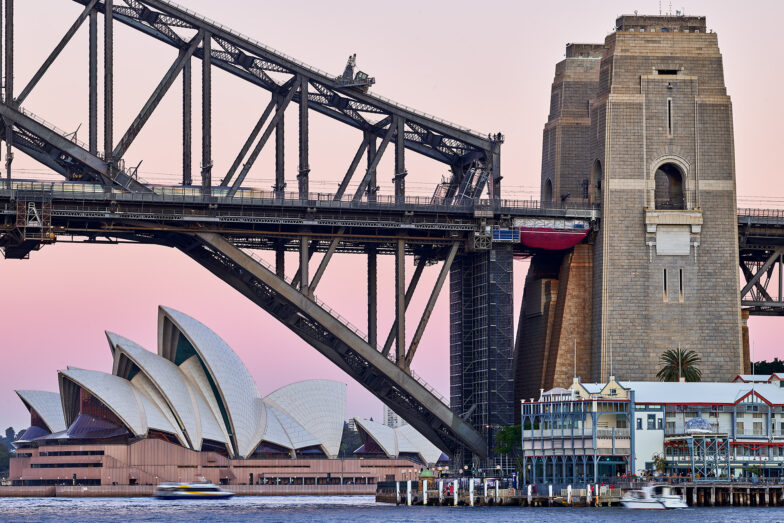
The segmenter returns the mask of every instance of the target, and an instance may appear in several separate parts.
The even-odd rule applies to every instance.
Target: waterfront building
[[[521,401],[523,474],[527,482],[571,483],[594,482],[623,475],[655,473],[657,462],[662,462],[664,474],[686,474],[704,477],[724,477],[755,474],[774,477],[784,476],[784,390],[775,376],[768,376],[770,382],[750,383],[741,381],[688,383],[619,381],[613,376],[605,383],[583,383],[576,377],[569,389],[557,388],[541,392],[539,400]]]
[[[402,479],[402,471],[416,469],[441,458],[421,435],[409,427],[404,438],[396,438],[397,446],[383,445],[384,452],[361,452],[350,459],[338,459],[345,420],[346,384],[327,380],[309,380],[287,385],[263,397],[240,358],[218,335],[196,320],[174,309],[160,306],[158,318],[158,354],[116,334],[106,333],[114,363],[111,373],[73,368],[58,371],[59,393],[21,390],[16,392],[30,413],[30,426],[14,444],[16,451],[10,465],[10,479],[17,485],[48,485],[57,484],[108,485],[156,484],[163,481],[193,481],[200,477],[221,484],[313,484],[374,483],[379,480]]]

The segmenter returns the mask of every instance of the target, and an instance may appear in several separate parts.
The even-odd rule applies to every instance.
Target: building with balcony
[[[604,478],[653,472],[657,461],[664,460],[664,473],[711,477],[739,476],[754,473],[771,477],[784,476],[784,389],[775,375],[764,379],[703,383],[631,382],[619,381],[612,375],[607,383],[583,383],[576,377],[569,389],[558,388],[541,392],[539,400],[521,401],[522,449],[525,481],[537,483],[575,483],[599,481]]]

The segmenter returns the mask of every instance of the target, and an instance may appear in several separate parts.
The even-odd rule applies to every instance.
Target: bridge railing
[[[747,218],[768,220],[777,223],[784,222],[784,209],[745,208],[739,208],[737,211],[739,219],[743,218]]]
[[[211,196],[202,195],[200,187],[155,185],[148,184],[154,191],[150,193],[131,193],[118,188],[106,187],[96,183],[65,181],[59,182],[14,179],[9,184],[7,180],[0,180],[0,191],[8,190],[40,193],[46,195],[75,199],[136,201],[141,202],[176,202],[197,204],[268,205],[300,207],[304,205],[341,208],[404,208],[413,207],[423,210],[466,213],[485,210],[491,212],[517,211],[524,210],[543,215],[567,215],[572,214],[582,217],[598,217],[597,206],[573,205],[543,205],[537,200],[469,200],[456,203],[430,196],[407,196],[402,199],[392,195],[378,195],[371,199],[366,198],[355,202],[349,194],[337,199],[333,193],[309,193],[307,199],[301,199],[298,192],[282,192],[253,188],[240,189],[234,196],[226,196],[229,187],[213,187]]]

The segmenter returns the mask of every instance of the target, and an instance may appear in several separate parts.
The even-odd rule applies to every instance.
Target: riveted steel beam
[[[212,272],[272,315],[390,407],[424,436],[444,451],[452,455],[463,445],[479,456],[485,456],[487,444],[482,436],[416,379],[371,347],[361,336],[306,295],[297,290],[219,235],[211,233],[203,233],[196,235],[172,235],[169,242]]]
[[[234,181],[227,194],[229,196],[233,196],[237,192],[258,156],[280,120],[282,119],[286,108],[293,98],[297,88],[297,82],[293,82],[286,96],[278,106],[275,114],[248,158],[242,169]]]
[[[368,146],[368,138],[366,134],[365,137],[361,143],[349,167],[334,196],[334,200],[340,200],[344,195],[349,183],[361,160]]]
[[[182,185],[187,186],[192,185],[192,72],[191,59],[186,61],[182,70],[183,89],[182,104]]]
[[[407,308],[410,303],[426,263],[426,259],[421,257],[416,267],[405,294],[405,303],[404,307]],[[396,338],[397,330],[397,318],[395,318],[382,350],[382,355],[387,356],[390,352],[393,344]]]
[[[359,185],[353,197],[353,201],[357,201],[361,199],[373,177],[376,169],[381,158],[394,133],[394,126],[390,125],[378,149],[374,155],[368,167],[365,175]]]
[[[200,31],[191,41],[187,49],[181,50],[178,56],[173,63],[130,126],[112,153],[112,157],[116,159],[122,158],[165,95],[177,77],[191,58],[195,50],[204,39],[204,35]]]
[[[85,20],[93,13],[93,9],[99,0],[91,0],[79,16],[40,67],[36,72],[17,98],[16,102],[21,105],[59,55],[75,34]]]
[[[269,116],[276,105],[276,100],[275,97],[269,102],[264,111],[249,135],[221,183],[221,186],[228,186],[229,183],[253,144],[253,143],[260,132]]]
[[[300,76],[299,109],[299,149],[298,190],[300,199],[307,199],[309,191],[309,174],[310,170],[309,163],[309,132],[308,109],[308,101],[309,83],[306,77]]]
[[[211,196],[212,174],[212,157],[211,153],[212,135],[211,103],[212,99],[211,93],[212,81],[211,83],[212,37],[211,33],[203,33],[202,58],[202,139],[201,178],[202,194],[207,197]]]
[[[459,247],[458,242],[452,245],[448,255],[442,266],[437,280],[431,293],[408,350],[405,357],[405,367],[409,368],[419,345],[432,312],[447,276],[448,276],[452,263]]]

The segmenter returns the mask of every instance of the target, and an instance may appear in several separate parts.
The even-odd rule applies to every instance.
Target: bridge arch
[[[689,164],[682,158],[675,156],[664,156],[655,161],[652,165],[648,184],[647,207],[659,210],[662,209],[666,210],[691,209],[693,205],[691,194],[692,185],[689,175]]]

